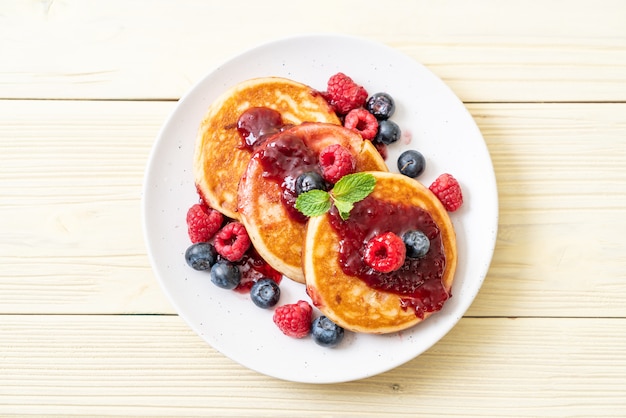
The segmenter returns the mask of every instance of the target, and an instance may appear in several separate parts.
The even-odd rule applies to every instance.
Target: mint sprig
[[[310,190],[310,191],[300,194],[297,198],[295,206],[297,210],[309,217],[322,215],[331,209],[331,201],[330,194],[323,190]]]
[[[297,210],[309,217],[322,215],[330,210],[333,204],[337,209],[342,220],[348,220],[350,211],[353,209],[354,203],[361,201],[371,193],[375,187],[376,181],[375,177],[371,174],[367,173],[354,173],[342,177],[335,185],[333,189],[329,192],[321,190],[312,190],[301,194],[297,197],[295,206]]]

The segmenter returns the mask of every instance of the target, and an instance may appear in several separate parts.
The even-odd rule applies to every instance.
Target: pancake
[[[284,177],[277,179],[268,179],[268,173],[262,162],[267,149],[279,143],[300,140],[315,154],[315,162],[320,151],[330,144],[339,144],[350,150],[355,157],[357,171],[376,170],[387,171],[386,164],[374,146],[370,141],[364,141],[360,135],[350,130],[337,125],[318,123],[305,123],[286,130],[268,139],[253,155],[239,184],[238,212],[256,250],[272,267],[287,277],[304,284],[304,276],[302,268],[302,247],[305,236],[307,218],[283,203],[283,190],[281,186]],[[302,172],[302,167],[297,167],[295,178]]]
[[[399,331],[415,325],[441,308],[450,295],[457,261],[456,236],[447,212],[432,192],[415,180],[400,174],[372,172],[377,180],[374,190],[367,198],[356,204],[346,223],[337,221],[338,217],[332,211],[324,215],[311,218],[308,223],[305,242],[304,263],[307,292],[318,309],[335,323],[345,328],[356,332],[382,334]],[[419,277],[413,270],[406,276],[409,280],[401,285],[383,274],[363,278],[362,274],[374,272],[362,263],[362,249],[371,235],[390,231],[400,235],[408,228],[429,230],[430,250],[423,260],[408,259],[400,270],[410,265],[422,270]],[[339,231],[361,231],[358,239],[349,238],[342,240]],[[340,245],[352,254],[340,263]],[[445,257],[439,276],[430,270]],[[343,263],[352,263],[350,275],[344,271]],[[428,213],[434,224],[422,215],[421,209]],[[352,239],[352,248],[347,244]]]
[[[249,147],[245,147],[237,128],[238,119],[243,112],[254,107],[263,107],[273,109],[279,112],[285,124],[299,124],[306,121],[341,124],[333,110],[320,93],[308,86],[288,79],[276,77],[267,77],[247,80],[236,85],[227,90],[210,105],[201,124],[197,135],[193,167],[196,186],[199,193],[206,203],[230,218],[239,219],[237,212],[237,190],[239,181],[249,161],[252,151]]]

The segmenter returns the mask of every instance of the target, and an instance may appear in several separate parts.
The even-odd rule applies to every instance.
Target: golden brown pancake
[[[347,245],[340,239],[339,228],[345,228],[347,224],[338,223],[336,229],[331,223],[332,213],[311,218],[308,223],[305,244],[304,263],[307,291],[315,306],[332,321],[349,330],[366,333],[390,333],[411,327],[439,310],[449,295],[455,273],[457,257],[455,232],[446,211],[432,192],[415,180],[399,174],[372,172],[377,180],[374,190],[365,200],[356,204],[347,221],[357,223],[360,213],[377,202],[394,205],[401,209],[388,216],[381,215],[372,222],[372,227],[381,229],[375,233],[386,232],[385,228],[395,228],[399,231],[412,221],[404,219],[414,215],[403,215],[422,208],[430,215],[440,233],[438,238],[431,238],[429,254],[439,248],[439,261],[445,255],[445,266],[440,277],[428,278],[424,285],[416,281],[414,293],[410,296],[396,292],[398,286],[390,282],[380,281],[376,289],[356,274],[346,274],[339,260],[340,245]],[[431,262],[423,261],[421,265],[427,266]],[[411,272],[411,281],[415,277]],[[419,300],[416,295],[424,299]]]
[[[239,187],[238,211],[254,246],[258,252],[272,267],[293,280],[304,283],[304,276],[302,268],[302,247],[305,237],[306,223],[295,219],[281,199],[282,190],[279,182],[267,179],[261,158],[266,148],[291,136],[300,138],[317,156],[321,150],[332,144],[339,144],[349,149],[356,158],[356,171],[376,170],[387,171],[385,162],[370,141],[364,141],[360,135],[350,130],[337,125],[317,123],[305,123],[286,130],[269,139],[254,153],[242,178]]]
[[[200,126],[197,138],[194,159],[194,175],[198,192],[211,207],[234,219],[239,219],[237,212],[237,190],[239,181],[249,161],[252,151],[242,146],[242,139],[237,130],[237,122],[240,115],[250,107],[265,107],[276,110],[281,114],[283,121],[288,124],[299,124],[306,121],[341,124],[336,115],[321,94],[309,86],[283,78],[275,77],[250,79],[233,86],[214,101],[209,108]]]

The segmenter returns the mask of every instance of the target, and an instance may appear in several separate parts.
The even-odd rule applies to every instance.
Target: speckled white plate
[[[344,382],[369,377],[392,369],[418,356],[442,338],[464,314],[474,299],[488,270],[494,249],[498,222],[498,204],[495,178],[489,154],[479,129],[462,103],[443,82],[415,60],[389,47],[363,39],[331,35],[314,35],[289,38],[262,45],[235,57],[209,73],[180,100],[158,134],[146,171],[142,205],[145,235],[149,256],[157,278],[179,314],[195,331],[213,347],[240,364],[264,374],[291,381],[318,383]],[[192,172],[192,159],[196,134],[200,122],[211,101],[233,84],[251,78],[265,76],[284,76],[324,91],[329,77],[340,71],[350,76],[371,93],[386,91],[395,98],[397,110],[392,118],[403,130],[402,140],[389,147],[388,164],[391,171],[397,171],[396,160],[401,151],[410,148],[420,150],[427,159],[427,168],[419,179],[427,186],[441,173],[448,172],[458,179],[463,189],[465,202],[462,208],[451,215],[457,233],[459,262],[451,298],[440,312],[407,331],[381,336],[348,333],[340,346],[330,349],[319,346],[309,337],[299,340],[284,336],[272,322],[272,310],[258,309],[246,295],[218,288],[211,283],[208,274],[194,271],[185,264],[184,251],[190,244],[186,231],[185,217],[187,209],[198,200]],[[308,298],[303,286],[286,279],[281,283],[281,304]]]

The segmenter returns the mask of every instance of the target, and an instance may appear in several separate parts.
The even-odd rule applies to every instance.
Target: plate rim
[[[269,376],[284,380],[307,383],[337,383],[357,380],[373,376],[396,368],[422,354],[439,341],[455,326],[472,304],[483,285],[492,261],[495,249],[497,232],[499,221],[499,205],[496,180],[490,154],[485,141],[473,117],[460,99],[454,93],[447,84],[419,62],[411,57],[385,44],[360,37],[342,34],[303,34],[279,38],[258,44],[232,56],[208,71],[182,95],[161,126],[152,146],[144,174],[144,179],[142,187],[141,206],[143,233],[151,268],[165,294],[177,313],[193,331],[202,337],[203,341],[227,357],[248,368]],[[248,362],[235,358],[224,350],[222,346],[208,340],[189,317],[185,310],[173,296],[157,264],[151,243],[152,238],[148,221],[148,197],[152,194],[148,188],[149,178],[153,170],[153,166],[159,146],[167,130],[180,110],[191,96],[198,93],[198,89],[209,80],[215,73],[235,60],[240,59],[254,52],[267,48],[271,48],[281,44],[316,41],[320,39],[331,40],[343,40],[367,44],[384,49],[405,59],[409,59],[415,64],[421,67],[439,81],[439,88],[444,87],[458,102],[469,118],[473,122],[473,126],[482,140],[483,150],[491,165],[490,176],[494,193],[493,207],[494,211],[492,238],[489,242],[487,249],[488,256],[485,260],[485,265],[478,278],[474,278],[475,284],[472,288],[472,294],[462,300],[466,302],[457,310],[461,313],[446,325],[430,343],[414,355],[402,359],[394,364],[382,366],[377,368],[373,367],[370,372],[364,372],[343,378],[309,379],[294,379],[270,373],[251,366]]]

